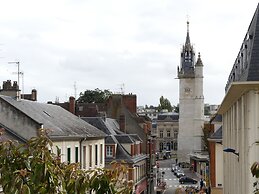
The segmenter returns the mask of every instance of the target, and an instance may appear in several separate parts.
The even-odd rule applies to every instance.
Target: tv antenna
[[[76,80],[74,83],[74,95],[75,99],[78,97],[76,96],[77,94],[77,89]]]
[[[17,64],[18,70],[17,72],[18,78],[17,82],[19,87],[20,87],[20,73],[21,75],[20,68],[20,62],[18,61],[11,61],[13,62],[8,62],[8,64]]]
[[[120,91],[122,95],[124,94],[125,90],[125,84],[123,82],[120,86]]]
[[[20,96],[23,96],[24,94],[24,72],[22,71],[20,71],[19,74],[21,75],[22,79],[22,93],[23,95]],[[17,74],[17,72],[15,72],[12,74]],[[20,86],[19,85],[19,81],[18,84],[19,88]]]

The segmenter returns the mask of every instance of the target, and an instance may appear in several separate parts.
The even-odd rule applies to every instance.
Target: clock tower
[[[177,157],[179,162],[190,162],[190,155],[203,150],[203,143],[202,143],[204,119],[204,107],[203,84],[203,64],[199,53],[198,58],[196,62],[195,52],[193,46],[191,45],[189,33],[189,23],[187,20],[187,34],[185,43],[182,48],[181,55],[180,67],[178,66],[179,92],[179,121],[178,144],[178,148]]]

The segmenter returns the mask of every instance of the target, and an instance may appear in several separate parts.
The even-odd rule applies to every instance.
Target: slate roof
[[[214,118],[213,116],[212,122],[222,122],[222,115],[218,114],[216,114]]]
[[[123,143],[130,143],[130,144],[135,142],[137,141],[130,136],[131,135],[125,134],[121,134],[119,135],[115,135],[115,137],[118,141],[118,142],[122,144]]]
[[[208,138],[210,139],[209,140],[211,141],[215,140],[213,141],[222,141],[222,126]]]
[[[259,3],[258,5],[255,12],[247,32],[245,36],[239,52],[233,66],[231,71],[226,85],[225,90],[227,92],[232,82],[241,81],[259,81]]]
[[[0,123],[0,130],[2,134],[1,136],[0,134],[0,142],[7,141],[7,140],[11,140],[18,141],[18,142],[25,143],[26,141],[26,139],[25,139],[18,134],[14,132],[10,129],[4,125]]]
[[[65,138],[63,137],[72,138],[80,138],[84,137],[87,138],[104,137],[107,135],[95,127],[87,123],[78,117],[67,111],[61,107],[56,105],[50,104],[41,103],[33,101],[26,100],[20,99],[22,100],[17,100],[13,97],[5,96],[0,95],[0,99],[6,102],[32,119],[39,124],[43,124],[43,128],[51,130],[49,134],[50,138]]]
[[[157,121],[167,121],[169,122],[172,121],[170,122],[177,121],[179,120],[179,114],[165,115],[161,114],[163,115],[158,115]]]
[[[146,156],[144,155],[131,156],[127,151],[121,144],[128,143],[133,143],[136,141],[142,141],[138,135],[136,134],[128,134],[122,133],[119,129],[119,125],[115,119],[107,118],[104,119],[100,117],[82,117],[83,120],[98,128],[104,132],[108,135],[105,139],[105,143],[108,144],[115,144],[117,145],[116,154],[116,160],[123,160],[129,163],[133,163],[137,162],[146,158]],[[113,158],[109,158],[107,157],[105,162],[109,163],[115,159]]]
[[[116,144],[116,143],[112,137],[113,136],[106,136],[105,139],[105,144]]]

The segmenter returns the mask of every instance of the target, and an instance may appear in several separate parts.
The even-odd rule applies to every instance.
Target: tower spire
[[[189,20],[187,20],[187,33],[185,45],[185,48],[189,50],[191,49],[190,37],[189,34]]]

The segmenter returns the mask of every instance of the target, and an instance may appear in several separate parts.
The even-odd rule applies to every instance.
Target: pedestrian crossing
[[[161,172],[162,171],[168,171],[166,170],[170,171],[172,169],[168,168],[159,168]]]

